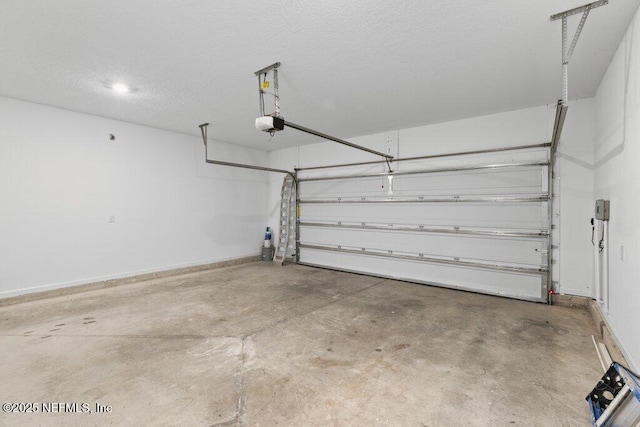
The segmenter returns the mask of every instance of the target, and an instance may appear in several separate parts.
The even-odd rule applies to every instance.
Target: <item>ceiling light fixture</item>
[[[125,94],[123,93],[128,93],[130,89],[129,88],[126,84],[120,83],[116,83],[112,84],[111,88],[117,92],[120,93]]]

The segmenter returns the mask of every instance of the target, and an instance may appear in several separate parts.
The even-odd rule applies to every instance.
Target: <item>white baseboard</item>
[[[219,259],[193,262],[155,268],[75,280],[0,292],[0,306],[60,295],[64,295],[96,289],[141,281],[166,277],[183,274],[259,260],[261,254],[251,254]]]
[[[625,364],[630,368],[636,372],[640,370],[640,364],[635,360],[622,341],[617,337],[601,307],[596,301],[592,301],[590,305],[590,310],[600,334],[599,338],[607,345],[613,359]],[[616,360],[616,358],[620,359],[620,355],[624,360]]]

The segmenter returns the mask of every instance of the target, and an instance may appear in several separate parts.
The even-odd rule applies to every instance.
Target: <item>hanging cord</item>
[[[592,226],[591,237],[591,242],[594,247],[595,245],[594,237],[595,233],[595,221],[593,217],[590,221]]]
[[[604,228],[604,224],[603,224],[601,232],[601,236],[600,236],[598,245],[599,253],[602,253],[604,249]]]
[[[392,173],[393,171],[392,169],[388,158],[385,158],[386,163],[389,170],[389,173]]]

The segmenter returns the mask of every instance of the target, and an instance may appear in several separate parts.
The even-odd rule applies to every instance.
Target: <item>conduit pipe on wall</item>
[[[596,237],[596,242],[594,245],[594,264],[595,268],[594,275],[594,297],[597,302],[602,305],[603,309],[608,313],[609,309],[609,251],[608,247],[609,243],[609,226],[608,221],[595,220],[594,227],[594,234]]]
[[[597,244],[594,242],[599,241],[600,231],[600,221],[594,219],[593,229],[594,241],[593,245],[594,259],[594,265],[595,269],[594,274],[594,298],[598,303],[602,303],[602,291],[600,261],[601,260],[600,256],[599,243]]]
[[[603,233],[603,240],[602,263],[602,294],[603,306],[607,314],[609,311],[609,259],[608,240],[609,234],[608,230],[609,226],[608,221],[602,221]]]

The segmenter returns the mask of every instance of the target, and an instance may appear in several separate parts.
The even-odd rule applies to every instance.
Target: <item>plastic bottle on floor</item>
[[[272,239],[272,233],[270,227],[266,227],[266,229],[264,241],[264,247],[267,248],[271,247]]]

